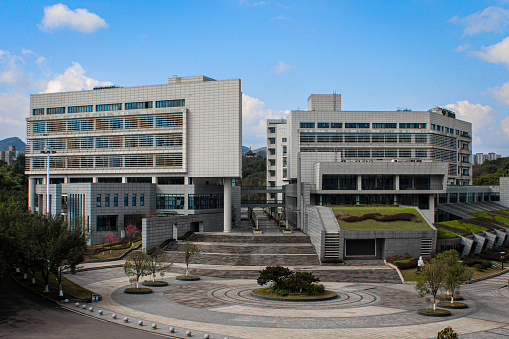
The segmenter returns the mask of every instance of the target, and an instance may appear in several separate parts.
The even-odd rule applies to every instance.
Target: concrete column
[[[362,177],[363,176],[359,175],[357,177],[357,190],[362,190]]]
[[[29,179],[28,196],[28,201],[29,209],[33,212],[35,212],[35,179],[31,178]]]
[[[96,183],[98,182],[98,178],[96,177],[91,178],[94,180],[91,182]]]
[[[231,190],[232,192],[231,178],[224,178],[224,228],[224,232],[228,232],[227,233],[231,232],[231,210],[232,206],[231,199]]]
[[[157,184],[157,177],[152,177],[152,182],[153,184]]]
[[[398,190],[396,191],[400,190],[400,175],[395,175],[395,190]]]
[[[127,177],[122,177],[122,183],[127,183]]]

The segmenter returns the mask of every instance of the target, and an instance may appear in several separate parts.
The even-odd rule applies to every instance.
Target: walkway
[[[348,338],[436,338],[436,333],[449,325],[464,338],[498,338],[509,335],[509,291],[504,286],[509,278],[509,274],[463,287],[461,292],[469,305],[470,309],[453,311],[453,316],[444,319],[419,316],[415,311],[419,308],[425,306],[423,300],[417,296],[413,286],[398,284],[374,284],[324,282],[325,287],[338,293],[339,299],[312,303],[290,302],[274,302],[254,298],[249,292],[258,286],[255,280],[241,279],[226,279],[206,277],[196,282],[183,282],[175,280],[175,273],[168,273],[163,279],[169,283],[168,287],[155,288],[152,295],[128,295],[123,293],[123,288],[130,286],[122,268],[111,268],[78,273],[70,279],[102,295],[104,300],[95,304],[95,313],[99,308],[105,311],[103,316],[94,313],[97,317],[124,324],[123,317],[127,315],[130,319],[128,326],[139,327],[138,320],[143,319],[145,323],[158,323],[157,333],[169,333],[169,326],[175,326],[177,337],[185,337],[185,330],[191,329],[194,336],[202,338],[208,332],[211,338],[321,338],[343,337]],[[115,320],[110,317],[114,311],[119,319]],[[76,310],[83,310],[71,305]]]

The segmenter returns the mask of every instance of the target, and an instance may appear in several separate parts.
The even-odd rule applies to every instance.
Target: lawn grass
[[[457,238],[458,236],[452,232],[439,228],[437,228],[437,238],[440,239],[450,239]]]
[[[402,220],[383,222],[371,219],[355,222],[348,222],[337,219],[341,229],[346,230],[430,230],[429,226],[415,209],[411,208],[384,206],[362,206],[358,207],[333,206],[328,206],[331,207],[336,217],[353,216],[361,216],[370,213],[377,213],[383,215],[394,215],[400,213],[412,213],[417,221],[406,221]]]
[[[85,256],[85,261],[90,261],[119,258],[119,257],[131,248],[134,248],[140,244],[141,244],[141,237],[137,238],[139,239],[133,242],[133,246],[127,248],[123,248],[115,249],[121,246],[112,246],[111,252],[110,254],[110,249],[108,245],[103,246],[102,244],[91,246],[87,246],[87,250]],[[100,252],[95,252],[100,250]]]
[[[472,274],[472,279],[474,279],[482,277],[499,272],[502,270],[499,268],[493,267],[483,270],[480,271],[472,267],[468,267],[469,270],[472,271],[473,275]],[[400,270],[401,273],[406,281],[417,281],[418,275],[419,274],[416,274],[417,269],[413,268],[413,269]]]
[[[481,233],[484,231],[488,231],[491,229],[477,225],[471,224],[467,222],[463,222],[456,220],[452,220],[454,221],[447,221],[438,223],[440,226],[440,224],[453,228],[457,229],[464,230],[474,233]]]

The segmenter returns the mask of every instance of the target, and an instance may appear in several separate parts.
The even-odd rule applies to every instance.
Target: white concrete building
[[[147,214],[170,215],[202,215],[204,218],[193,218],[192,231],[231,231],[232,213],[240,217],[240,191],[236,184],[241,175],[241,148],[242,134],[241,83],[239,79],[218,81],[204,76],[168,78],[168,84],[122,88],[114,86],[85,91],[31,95],[30,116],[27,120],[28,142],[26,172],[29,176],[29,208],[33,211],[46,213],[47,154],[41,153],[49,148],[53,152],[50,156],[50,210],[52,214],[63,214],[72,221],[80,217],[90,229],[93,243],[100,243],[103,233],[110,231],[120,234],[128,220]]]

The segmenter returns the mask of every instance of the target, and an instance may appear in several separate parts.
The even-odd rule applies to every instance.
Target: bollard
[[[170,327],[169,330],[172,334],[173,333],[175,332],[175,328],[174,327]]]
[[[91,312],[93,312],[93,307],[90,307],[89,310]]]
[[[112,314],[112,318],[114,319],[117,319],[117,314]]]
[[[87,305],[82,305],[82,308],[85,309],[87,308]]]
[[[98,311],[99,315],[103,315],[103,310],[100,310]]]
[[[141,320],[139,320],[138,324],[141,326],[143,326],[143,321]]]
[[[77,303],[76,301],[75,306],[79,307],[80,303],[78,301]]]
[[[210,335],[208,333],[204,335],[204,339],[210,339]]]
[[[154,329],[157,329],[157,325],[158,324],[154,323],[150,326]]]
[[[69,299],[65,299],[64,301],[65,303],[69,303],[70,302]]]
[[[192,336],[191,331],[189,330],[187,330],[186,333],[187,336],[190,337]]]
[[[124,322],[128,323],[126,322],[129,322],[129,318],[128,317],[124,317],[123,321],[124,319]]]

